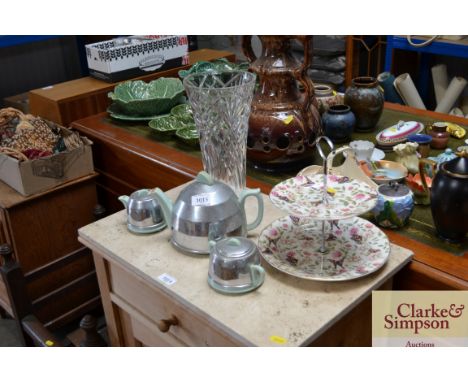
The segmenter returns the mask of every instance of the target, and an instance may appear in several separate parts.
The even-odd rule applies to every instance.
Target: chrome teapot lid
[[[209,174],[202,170],[197,176],[194,182],[190,184],[182,191],[177,199],[177,202],[183,202],[192,206],[213,206],[225,203],[229,199],[237,199],[237,197],[233,190],[227,185],[221,182],[214,180]]]
[[[142,189],[135,191],[130,195],[129,200],[131,200],[135,202],[151,202],[155,200],[151,190],[149,189]]]
[[[249,256],[257,251],[257,247],[253,241],[249,239],[241,237],[237,237],[233,238],[226,238],[219,241],[215,243],[215,250],[217,254],[223,257],[230,258],[240,258],[245,256]]]

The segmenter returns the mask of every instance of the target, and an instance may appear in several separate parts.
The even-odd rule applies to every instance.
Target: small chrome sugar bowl
[[[210,243],[210,255],[208,277],[208,284],[217,291],[229,294],[235,294],[249,292],[261,286],[265,277],[265,272],[263,268],[260,264],[260,254],[256,245],[252,240],[242,237],[227,237],[216,242],[211,240]]]

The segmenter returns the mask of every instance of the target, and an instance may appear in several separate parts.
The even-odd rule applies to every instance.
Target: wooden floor
[[[17,347],[22,346],[19,333],[16,324],[13,320],[9,319],[4,319],[0,318],[0,347]]]

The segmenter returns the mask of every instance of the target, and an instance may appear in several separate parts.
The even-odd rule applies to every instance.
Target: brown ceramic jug
[[[312,43],[312,36],[259,36],[262,43],[262,54],[257,58],[253,52],[251,44],[251,36],[243,36],[243,51],[251,63],[250,68],[259,77],[259,83],[252,102],[247,145],[247,160],[256,167],[269,171],[295,169],[310,164],[316,137],[320,135],[322,130],[318,105],[314,95],[314,89],[312,81],[308,78],[306,73],[311,61]],[[302,63],[292,56],[290,49],[290,43],[294,38],[304,45],[304,59]],[[300,91],[298,84],[302,85],[304,91]]]

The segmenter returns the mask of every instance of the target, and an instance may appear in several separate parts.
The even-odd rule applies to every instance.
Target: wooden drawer
[[[149,285],[137,275],[126,271],[114,263],[109,263],[108,273],[111,289],[110,295],[112,302],[126,313],[119,314],[126,345],[132,343],[128,335],[130,331],[136,340],[147,346],[238,346],[242,344],[230,337],[203,317],[199,316],[187,307],[179,303],[166,294],[163,290]],[[168,332],[164,333],[160,331],[157,324],[160,320],[170,318],[173,314],[179,322],[178,326],[171,326]]]
[[[132,307],[120,300],[118,304],[126,307],[124,309],[119,307],[118,312],[122,326],[123,340],[123,345],[128,346],[146,346],[157,347],[180,346],[186,346],[188,345],[182,342],[170,331],[166,333],[161,333],[156,325],[138,312]]]

